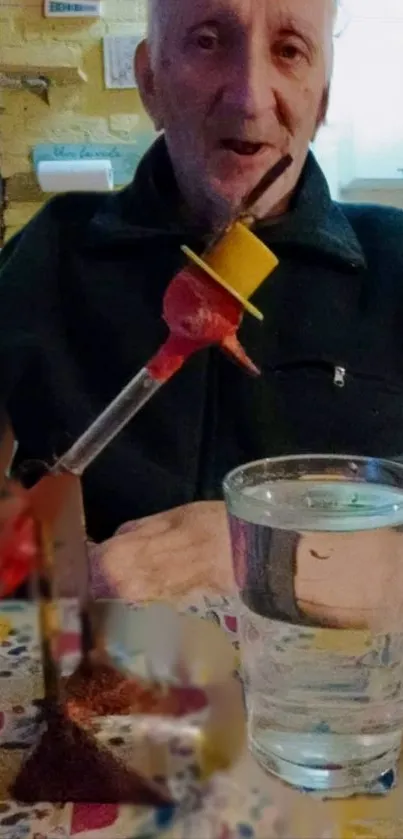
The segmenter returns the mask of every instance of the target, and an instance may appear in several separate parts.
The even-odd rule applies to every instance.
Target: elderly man
[[[157,129],[163,133],[140,164],[132,184],[113,197],[96,194],[61,196],[50,202],[4,250],[1,261],[0,296],[0,389],[19,442],[18,463],[34,458],[50,461],[72,441],[157,349],[167,334],[160,315],[164,290],[182,263],[180,247],[184,242],[200,252],[215,225],[228,216],[246,192],[284,151],[291,152],[294,164],[256,207],[256,234],[278,254],[280,266],[255,295],[254,302],[265,314],[263,327],[245,317],[240,339],[263,374],[253,381],[214,349],[199,353],[166,385],[83,477],[88,536],[103,544],[98,555],[98,584],[106,576],[110,585],[131,598],[203,587],[225,589],[230,583],[228,540],[220,486],[225,472],[239,463],[263,456],[305,452],[348,452],[389,456],[403,453],[403,215],[398,210],[333,204],[323,175],[308,148],[325,116],[331,73],[335,0],[152,0],[149,37],[136,51],[136,72],[142,100]]]

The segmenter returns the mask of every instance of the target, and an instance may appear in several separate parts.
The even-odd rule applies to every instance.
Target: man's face
[[[282,154],[289,151],[295,160],[293,165],[257,208],[259,217],[281,212],[300,175],[310,142],[324,115],[331,58],[333,7],[331,0],[186,0],[166,0],[162,5],[160,38],[150,67],[137,65],[140,86],[146,107],[159,128],[163,129],[181,191],[192,211],[200,217],[211,221],[234,210],[247,192]]]

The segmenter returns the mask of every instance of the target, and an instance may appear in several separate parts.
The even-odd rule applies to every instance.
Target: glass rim
[[[241,495],[244,487],[235,486],[235,481],[241,474],[261,465],[274,466],[283,464],[285,465],[293,463],[315,462],[328,461],[329,465],[340,463],[347,463],[360,465],[368,465],[372,464],[383,467],[389,467],[393,466],[403,478],[403,462],[392,458],[386,458],[362,455],[344,454],[315,453],[315,454],[304,453],[300,455],[283,455],[272,457],[261,458],[241,464],[228,472],[225,476],[222,482],[224,493],[235,496]],[[282,479],[277,479],[273,476],[273,481]],[[259,504],[258,500],[254,499],[255,503]],[[266,502],[260,502],[264,507]]]

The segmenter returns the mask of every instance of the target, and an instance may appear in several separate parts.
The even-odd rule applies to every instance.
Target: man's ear
[[[327,85],[323,92],[319,113],[319,127],[325,123],[329,107],[330,97],[330,85]]]
[[[321,100],[318,112],[314,135],[312,141],[316,138],[316,135],[319,130],[326,122],[326,118],[328,110],[330,97],[330,85],[328,85],[323,91]]]
[[[144,108],[154,124],[156,131],[162,130],[163,126],[162,116],[159,109],[158,96],[156,90],[154,73],[151,58],[149,45],[147,41],[143,40],[138,44],[135,54],[134,63],[135,75],[140,95]]]

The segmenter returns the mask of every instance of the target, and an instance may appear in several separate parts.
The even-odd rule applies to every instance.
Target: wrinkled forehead
[[[326,39],[332,32],[337,0],[154,0],[161,34],[176,31],[218,18],[228,19],[250,28],[255,24],[266,26],[270,29],[277,25],[282,26],[288,23],[297,29],[308,31],[318,41]]]

